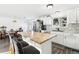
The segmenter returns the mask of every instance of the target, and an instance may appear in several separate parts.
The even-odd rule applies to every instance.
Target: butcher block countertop
[[[46,33],[34,32],[33,33],[29,32],[30,33],[23,34],[31,38],[31,40],[39,44],[41,44],[54,37],[55,36],[57,35],[54,34]]]

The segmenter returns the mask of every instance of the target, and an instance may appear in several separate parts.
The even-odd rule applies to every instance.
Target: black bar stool
[[[23,53],[24,54],[40,54],[40,51],[35,48],[36,47],[31,46],[27,46],[23,48],[22,47]]]
[[[23,54],[22,48],[28,46],[29,44],[24,41],[17,41],[17,46],[20,54]]]

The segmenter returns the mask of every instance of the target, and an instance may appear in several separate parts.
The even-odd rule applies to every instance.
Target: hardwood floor
[[[10,43],[10,42],[8,38],[6,39],[0,40],[0,53],[3,53],[8,51]]]

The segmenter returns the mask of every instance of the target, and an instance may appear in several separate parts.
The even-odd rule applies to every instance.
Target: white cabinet
[[[76,23],[76,9],[75,8],[73,9],[67,10],[67,23]]]
[[[44,21],[44,25],[52,25],[52,18],[50,17],[44,17],[43,20]]]
[[[77,11],[77,21],[79,24],[79,9],[78,7],[76,13]]]
[[[67,10],[67,21],[68,25],[70,23],[79,23],[79,8],[75,8],[73,9]]]
[[[64,11],[62,11],[53,15],[53,18],[63,17],[67,17],[67,24],[72,23],[79,23],[79,8],[71,8],[73,9],[68,9]]]

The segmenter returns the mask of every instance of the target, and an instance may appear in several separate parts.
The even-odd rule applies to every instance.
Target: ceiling
[[[52,14],[56,11],[60,11],[65,10],[72,8],[76,8],[79,7],[79,4],[54,4],[53,8],[49,9],[46,7],[46,4],[0,4],[0,16],[3,16],[8,17],[6,16],[11,17],[30,17],[37,16],[35,17],[48,14]]]

